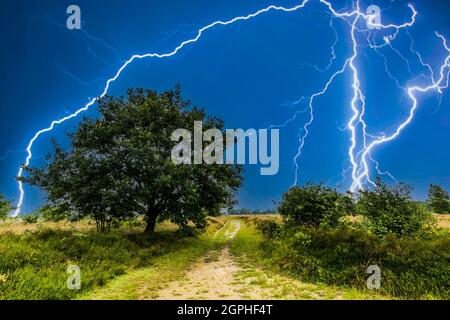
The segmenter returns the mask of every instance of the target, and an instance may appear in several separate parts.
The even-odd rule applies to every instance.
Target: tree
[[[294,187],[284,194],[281,202],[278,208],[278,212],[282,215],[284,219],[288,224],[313,226],[315,227],[322,226],[334,227],[338,225],[341,217],[348,215],[353,213],[353,201],[350,194],[342,194],[334,189],[327,188],[320,184],[310,184],[303,187]]]
[[[430,206],[432,210],[436,213],[445,214],[450,214],[450,200],[448,192],[447,192],[441,187],[440,186],[431,184],[429,188],[428,199],[429,206]]]
[[[99,102],[99,111],[102,116],[98,119],[84,119],[72,137],[72,151],[63,151],[58,145],[50,160],[42,169],[26,169],[30,176],[24,180],[40,187],[47,191],[50,202],[59,206],[64,206],[82,216],[90,216],[97,220],[124,219],[138,215],[143,215],[147,224],[146,232],[153,232],[157,220],[168,219],[185,229],[191,221],[198,228],[205,226],[207,215],[219,215],[222,208],[230,207],[234,202],[234,192],[240,187],[242,180],[240,166],[215,164],[209,165],[200,165],[176,164],[170,159],[174,143],[170,137],[176,129],[192,128],[195,121],[203,121],[204,128],[214,128],[223,129],[223,121],[213,117],[207,117],[204,110],[193,107],[190,102],[182,99],[179,87],[160,94],[153,91],[141,89],[129,90],[127,99],[106,97]]]
[[[417,202],[413,201],[411,194],[412,189],[409,185],[403,184],[399,184],[393,187],[383,184],[379,178],[376,182],[376,187],[372,190],[361,191],[357,205],[359,213],[368,219],[370,229],[376,234],[380,236],[391,234],[399,236],[413,236],[419,234],[431,221],[431,217]]]
[[[0,220],[2,220],[6,219],[10,211],[14,209],[13,208],[10,202],[8,201],[0,194]]]

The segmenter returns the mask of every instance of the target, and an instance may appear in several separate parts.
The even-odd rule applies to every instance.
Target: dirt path
[[[352,299],[352,292],[347,291],[343,292],[339,289],[313,284],[309,284],[274,273],[269,273],[251,264],[236,259],[230,252],[230,243],[240,229],[240,221],[229,221],[223,228],[216,233],[216,237],[223,237],[229,241],[220,251],[210,252],[187,270],[184,277],[180,280],[171,282],[164,288],[158,291],[155,295],[157,299],[172,300],[224,300],[257,299],[261,300],[268,299],[342,299],[347,298]]]
[[[168,287],[158,292],[158,299],[204,299],[209,300],[232,299],[243,299],[242,290],[242,286],[236,283],[236,274],[242,270],[235,262],[229,252],[229,248],[225,248],[218,254],[211,253],[193,266],[187,273],[185,279],[170,283]]]
[[[159,291],[157,295],[159,299],[165,300],[169,299],[198,299],[209,300],[232,299],[244,299],[242,294],[243,288],[236,281],[236,275],[243,270],[237,265],[229,251],[229,247],[227,246],[219,252],[209,252],[207,256],[197,263],[186,273],[186,277],[182,280],[170,283],[168,287]],[[231,241],[240,229],[240,221],[229,221],[215,233],[215,238],[221,237],[226,240]]]

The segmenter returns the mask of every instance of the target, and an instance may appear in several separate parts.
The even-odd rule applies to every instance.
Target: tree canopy
[[[217,118],[207,116],[204,110],[192,106],[190,102],[182,99],[179,87],[174,89],[160,94],[150,90],[139,89],[129,90],[126,98],[105,97],[99,101],[100,117],[95,119],[85,118],[80,124],[76,132],[70,135],[72,146],[68,152],[55,143],[55,150],[41,168],[25,168],[28,174],[24,181],[40,187],[47,192],[49,203],[65,209],[78,218],[89,216],[96,220],[101,231],[116,219],[120,220],[142,215],[147,223],[146,232],[153,232],[157,219],[168,219],[182,227],[187,227],[189,222],[200,228],[204,226],[206,216],[220,214],[221,209],[234,205],[234,192],[242,185],[241,166],[229,165],[201,165],[175,164],[171,159],[171,154],[174,143],[171,139],[172,132],[180,128],[188,129],[193,127],[195,121],[203,121],[203,127],[223,130],[223,122]]]
[[[448,192],[445,190],[440,186],[431,184],[429,188],[429,194],[428,203],[431,208],[435,213],[442,214],[450,214],[450,200]]]

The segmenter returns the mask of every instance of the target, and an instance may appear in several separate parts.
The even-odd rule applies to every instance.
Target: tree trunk
[[[154,232],[155,231],[156,223],[156,217],[158,216],[151,216],[147,215],[145,221],[146,219],[147,224],[145,230],[144,229],[144,234],[150,234]]]

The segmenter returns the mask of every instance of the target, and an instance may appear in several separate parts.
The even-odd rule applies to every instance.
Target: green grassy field
[[[203,232],[188,237],[178,232],[177,227],[169,223],[158,224],[156,233],[150,237],[142,236],[142,226],[124,226],[107,234],[97,234],[89,222],[70,223],[66,222],[27,225],[17,221],[0,224],[0,299],[213,299],[391,299],[397,296],[368,290],[363,288],[317,281],[306,278],[288,266],[279,267],[279,260],[267,255],[267,241],[257,229],[255,222],[264,220],[281,221],[278,216],[244,217],[231,216],[210,219],[208,228]],[[68,276],[67,265],[78,265],[81,270],[81,290],[69,290],[66,285]],[[445,274],[440,273],[442,285],[447,287]],[[437,298],[431,295],[422,298]]]

